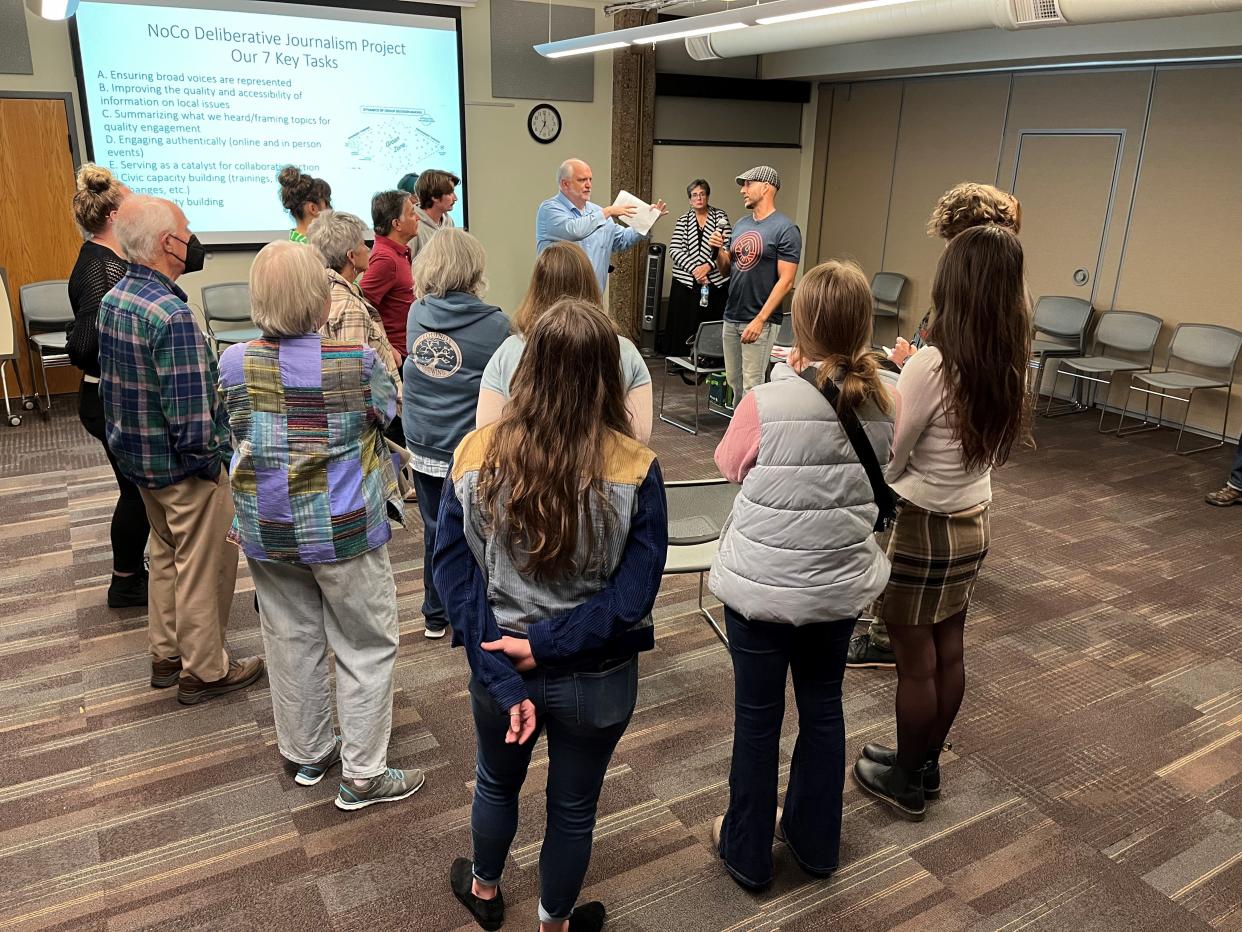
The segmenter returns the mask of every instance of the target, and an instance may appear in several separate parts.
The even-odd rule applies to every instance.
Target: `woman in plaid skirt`
[[[897,749],[868,744],[852,771],[860,787],[914,821],[924,818],[926,800],[940,795],[939,756],[964,695],[963,629],[970,598],[989,545],[990,470],[1006,461],[1013,447],[1026,433],[1025,371],[1030,348],[1030,328],[1024,284],[1022,248],[1015,233],[991,223],[962,232],[950,242],[939,264],[933,288],[934,309],[928,346],[909,359],[897,381],[902,404],[886,478],[904,501],[888,546],[892,574],[875,612],[888,627],[899,671],[896,703]]]

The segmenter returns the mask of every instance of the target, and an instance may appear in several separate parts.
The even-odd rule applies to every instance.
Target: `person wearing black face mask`
[[[118,245],[130,261],[125,276],[102,298],[99,314],[100,401],[104,411],[106,441],[121,473],[138,487],[151,525],[148,592],[148,619],[153,688],[177,686],[181,704],[193,704],[251,685],[263,675],[261,658],[232,659],[225,644],[225,630],[233,598],[238,559],[237,546],[226,539],[234,513],[227,468],[231,455],[227,412],[218,391],[217,357],[200,330],[184,291],[174,283],[182,274],[202,269],[204,252],[178,205],[169,201],[136,194],[120,204],[114,227]]]

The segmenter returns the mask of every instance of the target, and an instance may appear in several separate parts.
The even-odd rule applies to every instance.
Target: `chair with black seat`
[[[9,296],[6,269],[0,268],[0,391],[3,391],[7,422],[14,427],[21,425],[22,415],[14,412],[11,402],[9,398],[6,367],[11,366],[16,377],[19,396],[19,409],[33,409],[34,401],[28,398],[24,390],[18,359],[18,346]]]
[[[709,479],[665,482],[668,519],[668,548],[664,575],[698,574],[697,611],[708,623],[719,639],[727,646],[729,642],[722,625],[704,605],[704,589],[705,575],[710,569],[718,549],[721,532],[730,514],[740,487],[720,477]]]
[[[232,282],[209,285],[202,287],[203,311],[209,333],[221,351],[229,345],[248,342],[261,336],[261,331],[253,326],[251,315],[251,304],[248,282]]]
[[[1163,405],[1166,399],[1185,405],[1174,453],[1189,455],[1223,446],[1239,353],[1242,349],[1242,332],[1219,325],[1184,323],[1178,325],[1171,340],[1163,371],[1132,375],[1117,433],[1122,436],[1159,429],[1163,418]],[[1195,392],[1209,389],[1226,389],[1226,401],[1217,442],[1182,451],[1180,446]],[[1122,426],[1129,415],[1130,394],[1136,391],[1147,396],[1142,423],[1127,429]],[[1155,423],[1148,420],[1150,400],[1152,396],[1161,398]],[[1210,376],[1191,370],[1190,366],[1217,373]],[[1169,392],[1186,392],[1186,397]],[[1174,365],[1182,362],[1186,367]]]
[[[1085,356],[1059,358],[1044,417],[1054,417],[1087,409],[1095,398],[1100,385],[1106,387],[1097,430],[1104,434],[1103,423],[1114,377],[1120,372],[1134,373],[1152,370],[1156,343],[1163,323],[1160,317],[1145,313],[1128,311],[1110,311],[1101,315],[1095,330],[1092,354]],[[1063,374],[1074,381],[1075,387],[1081,382],[1090,384],[1091,398],[1085,402],[1073,401],[1062,403],[1053,410],[1057,381]],[[1132,354],[1132,359],[1122,354]]]
[[[666,357],[663,377],[659,413],[660,420],[697,436],[700,420],[699,380],[703,376],[724,372],[723,366],[717,365],[715,361],[723,358],[723,320],[700,323],[688,357]],[[666,392],[670,368],[690,377],[694,398],[695,412],[693,426],[664,413]]]
[[[1086,336],[1092,317],[1093,307],[1090,301],[1070,296],[1042,296],[1035,305],[1032,324],[1035,336],[1032,342],[1028,367],[1034,374],[1030,390],[1038,400],[1046,360],[1085,356]]]
[[[24,321],[28,346],[32,356],[32,372],[37,359],[37,370],[42,378],[46,412],[52,405],[46,369],[52,367],[72,366],[67,353],[67,335],[66,326],[75,319],[68,295],[68,279],[34,282],[22,286],[19,291],[20,308]],[[38,385],[36,380],[34,395],[38,396]]]
[[[907,277],[899,273],[885,272],[878,272],[873,277],[871,284],[871,291],[873,299],[873,318],[893,320],[898,336],[900,333],[900,299],[907,283]]]

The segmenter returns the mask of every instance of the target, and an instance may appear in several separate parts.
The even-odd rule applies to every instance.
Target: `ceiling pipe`
[[[993,28],[1011,30],[1066,25],[1081,25],[1242,11],[1242,0],[925,0],[857,9],[833,9],[842,6],[839,0],[779,0],[751,8],[756,24],[748,28],[685,38],[685,47],[693,59],[705,60],[755,55],[879,40]],[[690,27],[697,17],[684,20],[685,29]]]

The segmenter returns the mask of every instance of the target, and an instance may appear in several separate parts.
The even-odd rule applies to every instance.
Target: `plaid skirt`
[[[988,551],[990,536],[989,506],[987,502],[950,515],[929,511],[904,501],[890,535],[886,550],[892,565],[890,578],[884,593],[874,607],[875,614],[887,625],[930,625],[947,619],[968,607],[980,568]]]

